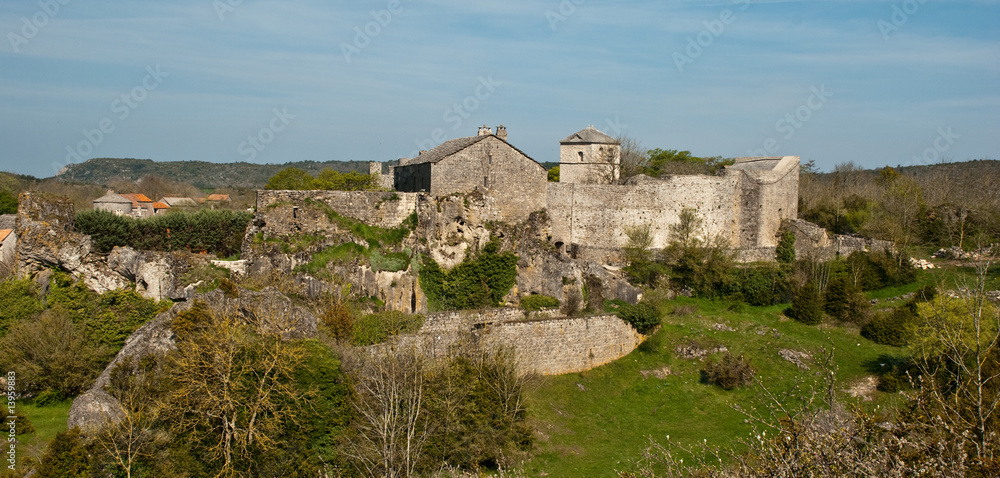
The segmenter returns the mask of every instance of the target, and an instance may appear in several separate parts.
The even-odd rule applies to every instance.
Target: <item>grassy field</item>
[[[736,438],[751,431],[742,414],[731,407],[736,404],[745,407],[761,405],[760,391],[752,386],[729,391],[701,382],[700,372],[705,362],[680,358],[674,349],[693,342],[708,350],[724,345],[732,354],[750,357],[762,381],[773,391],[790,390],[797,380],[823,388],[820,369],[810,360],[806,371],[778,356],[779,349],[807,352],[818,358],[822,349],[833,349],[841,398],[844,403],[859,403],[867,409],[894,399],[875,390],[868,401],[847,396],[846,390],[877,368],[880,355],[901,356],[902,349],[878,345],[859,337],[857,330],[835,327],[806,326],[783,317],[784,305],[731,311],[723,302],[682,298],[663,305],[664,310],[683,312],[666,314],[662,328],[628,357],[587,372],[542,378],[529,396],[529,412],[536,431],[536,453],[522,466],[526,476],[615,476],[615,471],[629,469],[633,461],[640,457],[650,438],[664,443],[668,434],[673,442],[689,444],[706,440],[711,445],[730,447]],[[669,369],[669,374],[661,380],[648,371]],[[707,357],[720,358],[720,352]]]
[[[18,451],[18,461],[29,457],[38,458],[45,450],[49,442],[57,433],[67,430],[67,421],[72,400],[66,400],[57,405],[46,407],[37,407],[28,403],[17,403],[18,410],[28,417],[35,429],[34,433],[19,436]]]

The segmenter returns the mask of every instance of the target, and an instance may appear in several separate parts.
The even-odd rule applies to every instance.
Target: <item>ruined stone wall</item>
[[[341,215],[353,218],[374,226],[390,228],[399,226],[416,209],[420,194],[416,193],[406,193],[367,191],[337,191],[259,190],[257,197],[257,207],[258,215],[262,215],[273,233],[286,234],[290,233],[281,229],[290,229],[296,231],[314,229],[313,225],[323,225],[329,222],[317,204],[325,204]]]
[[[511,308],[476,311],[456,311],[428,315],[418,334],[396,338],[395,346],[413,346],[433,357],[446,357],[450,349],[464,340],[481,340],[487,344],[514,347],[522,371],[547,375],[581,372],[616,360],[632,352],[644,339],[631,327],[613,315],[568,318],[564,317],[545,317],[545,312],[526,321],[524,310]]]
[[[549,183],[547,191],[548,212],[552,220],[552,241],[577,258],[598,261],[616,261],[621,247],[628,241],[626,229],[649,224],[653,237],[652,248],[664,248],[669,242],[669,227],[677,223],[684,208],[694,208],[703,222],[700,238],[720,236],[735,248],[763,248],[751,256],[762,257],[778,243],[776,235],[782,220],[795,218],[797,214],[799,164],[797,156],[760,160],[748,158],[728,169],[720,176],[680,175],[658,179],[639,177],[625,185]]]
[[[652,248],[664,248],[669,242],[669,226],[678,223],[682,209],[695,208],[705,224],[701,236],[721,235],[734,245],[738,244],[736,207],[734,203],[737,193],[737,184],[731,176],[692,176],[675,176],[661,180],[649,180],[627,185],[607,185],[560,183],[548,183],[548,212],[552,222],[552,241],[570,251],[575,244],[577,257],[598,260],[614,254],[627,242],[626,228],[650,225],[653,238]]]
[[[545,208],[547,177],[547,172],[541,165],[498,138],[489,137],[432,165],[433,179],[430,192],[434,196],[443,196],[454,193],[464,193],[480,189],[491,201],[497,213],[493,220],[516,222],[524,220],[531,212]]]

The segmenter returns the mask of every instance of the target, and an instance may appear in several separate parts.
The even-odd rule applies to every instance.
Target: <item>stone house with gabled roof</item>
[[[118,215],[131,215],[133,211],[133,201],[110,190],[107,193],[107,194],[93,201],[93,207],[98,210],[102,210],[114,213]]]
[[[525,219],[532,212],[543,208],[546,200],[547,171],[541,164],[507,142],[507,132],[504,126],[499,126],[496,133],[484,125],[475,136],[453,139],[415,157],[400,160],[400,165],[394,168],[394,190],[402,192],[426,192],[433,196],[443,196],[480,190],[495,208],[495,219],[515,222]]]

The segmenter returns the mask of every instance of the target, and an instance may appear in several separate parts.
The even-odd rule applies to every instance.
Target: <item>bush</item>
[[[433,310],[461,310],[489,306],[498,306],[516,281],[518,256],[509,252],[500,253],[497,243],[492,241],[486,244],[478,256],[473,259],[469,257],[449,271],[445,271],[432,259],[425,257],[419,277],[421,287],[427,297],[429,306]]]
[[[817,325],[822,322],[824,307],[823,299],[816,287],[811,281],[801,288],[793,301],[788,313],[790,317],[806,325]]]
[[[655,307],[647,303],[641,303],[634,305],[622,305],[617,312],[616,315],[635,329],[639,333],[646,334],[655,328],[661,321],[660,313]]]
[[[139,250],[209,252],[221,257],[227,257],[239,253],[244,233],[253,215],[247,212],[226,210],[203,210],[192,213],[175,213],[143,219],[135,219],[100,210],[91,210],[77,213],[75,227],[79,232],[90,235],[98,252],[106,253],[116,246],[128,246]]]
[[[785,273],[779,268],[767,265],[732,269],[725,279],[723,290],[724,296],[734,301],[741,301],[753,306],[769,306],[780,302],[790,295],[789,291],[790,285]]]
[[[870,303],[860,288],[844,276],[831,281],[827,291],[825,309],[831,316],[840,321],[862,325],[867,322]]]
[[[776,248],[776,260],[780,263],[790,264],[795,262],[796,257],[795,246],[796,235],[790,230],[786,229],[781,232],[781,235]]]
[[[7,280],[0,283],[0,336],[4,335],[7,331],[16,321],[33,317],[43,310],[43,306],[37,295],[36,289],[33,282],[29,280]]]
[[[520,306],[523,310],[530,311],[537,311],[544,308],[556,308],[560,306],[560,301],[553,297],[540,294],[532,294],[521,299]]]
[[[723,357],[721,362],[717,363],[713,360],[709,360],[706,364],[705,368],[702,372],[706,383],[716,385],[726,390],[731,390],[737,387],[752,384],[756,372],[755,368],[751,365],[751,361],[742,355],[736,357],[727,352]]]
[[[74,396],[89,386],[103,367],[107,354],[90,346],[82,331],[72,323],[64,312],[49,310],[33,320],[21,321],[11,328],[8,334],[0,340],[0,365],[3,369],[16,372],[20,386],[19,390],[29,396],[45,390],[61,393],[66,396]]]
[[[33,402],[36,407],[45,407],[57,405],[66,399],[65,394],[60,391],[48,389],[39,393],[35,398]]]
[[[403,313],[398,311],[386,311],[363,316],[353,323],[353,338],[352,343],[357,346],[363,346],[372,345],[384,342],[394,335],[417,332],[425,320],[423,316]]]
[[[886,345],[901,347],[907,344],[909,336],[909,328],[916,318],[915,308],[906,305],[895,309],[888,313],[878,313],[866,324],[861,329],[862,336],[876,343]]]

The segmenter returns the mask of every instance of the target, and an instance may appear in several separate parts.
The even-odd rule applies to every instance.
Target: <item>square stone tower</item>
[[[617,140],[589,125],[588,127],[563,139],[560,143],[560,183],[586,183],[609,184],[615,182],[619,177],[619,169],[621,154],[621,147]]]

